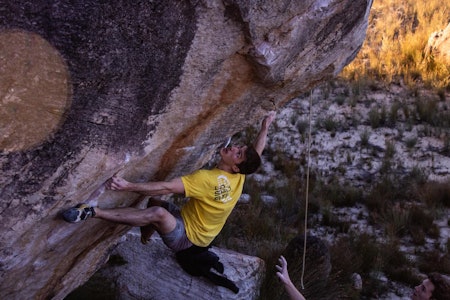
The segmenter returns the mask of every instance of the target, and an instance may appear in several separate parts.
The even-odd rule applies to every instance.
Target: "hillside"
[[[334,265],[329,291],[335,291],[335,296],[385,299],[408,298],[412,289],[427,272],[435,271],[450,274],[449,240],[450,224],[450,65],[445,50],[439,51],[433,43],[439,38],[448,46],[449,41],[441,36],[449,31],[450,4],[439,1],[381,1],[374,1],[369,20],[369,27],[364,45],[352,63],[343,70],[339,79],[330,81],[298,97],[280,110],[275,127],[271,133],[263,170],[248,181],[247,190],[249,202],[245,202],[232,217],[217,244],[265,258],[272,265],[291,239],[304,232],[305,201],[306,195],[305,187],[308,162],[310,179],[308,232],[329,243]],[[361,273],[365,285],[358,293],[350,286],[352,273]],[[308,161],[309,104],[312,100],[311,123],[311,155]],[[249,138],[256,130],[252,128],[234,138]],[[263,299],[270,299],[274,292],[269,288],[264,290]],[[276,285],[269,267],[267,286]]]

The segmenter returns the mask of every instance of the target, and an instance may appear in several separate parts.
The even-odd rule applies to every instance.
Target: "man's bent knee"
[[[151,219],[151,223],[155,226],[158,232],[162,233],[166,233],[171,231],[175,228],[176,224],[176,220],[174,216],[164,208],[162,207],[157,206],[155,207],[150,207],[145,210],[149,211],[149,215]]]
[[[168,217],[170,214],[165,208],[158,206],[153,206],[151,207],[146,209],[153,220],[157,222],[162,220]]]

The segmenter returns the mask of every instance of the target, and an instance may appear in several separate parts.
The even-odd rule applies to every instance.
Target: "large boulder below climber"
[[[116,172],[132,181],[164,180],[198,169],[208,161],[219,144],[227,137],[260,120],[267,111],[277,108],[323,81],[338,74],[354,57],[363,43],[372,0],[249,1],[245,0],[136,1],[2,0],[0,21],[0,298],[5,299],[61,299],[82,284],[104,264],[111,247],[130,228],[94,219],[82,224],[67,224],[59,218],[62,210],[81,202],[87,202],[104,207],[123,207],[141,204],[138,195],[105,191],[102,184]]]
[[[196,299],[200,300],[221,299],[241,299],[245,300],[258,299],[260,286],[265,270],[265,264],[261,259],[218,248],[212,247],[211,251],[218,255],[224,266],[224,275],[236,284],[239,289],[237,294],[226,288],[217,286],[202,277],[194,277],[187,274],[177,263],[174,253],[165,246],[156,233],[148,245],[142,245],[137,231],[131,231],[114,250],[108,263],[94,275],[90,281],[69,295],[66,300],[77,299],[94,299],[98,296],[109,292],[111,298],[124,300],[139,299]],[[100,286],[99,280],[103,282]]]

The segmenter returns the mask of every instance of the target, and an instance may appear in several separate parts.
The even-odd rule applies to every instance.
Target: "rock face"
[[[6,299],[62,299],[72,290],[83,283],[105,262],[109,248],[130,228],[92,219],[88,224],[65,224],[60,217],[60,211],[82,201],[106,207],[138,205],[141,199],[135,194],[104,192],[103,183],[115,173],[136,181],[168,179],[199,168],[209,159],[223,139],[260,119],[265,112],[282,106],[300,93],[337,74],[356,54],[364,40],[371,0],[315,1],[156,1],[83,1],[3,0],[0,18],[0,152],[0,297]]]
[[[450,22],[447,27],[444,29],[433,33],[429,39],[426,50],[427,54],[434,57],[440,57],[446,62],[450,64]]]
[[[139,237],[131,233],[126,235],[125,241],[121,243],[111,254],[113,261],[118,261],[123,263],[109,263],[96,274],[104,280],[111,282],[116,287],[113,299],[187,299],[235,299],[258,299],[259,289],[264,272],[265,266],[261,259],[213,247],[211,251],[218,255],[224,266],[224,275],[235,283],[239,289],[239,293],[236,294],[226,288],[217,286],[202,277],[193,277],[184,272],[177,263],[174,255],[162,242],[157,233],[148,245],[141,245]],[[95,294],[85,294],[90,289],[89,285],[97,285],[97,283],[89,281],[84,287],[80,288],[79,293],[83,293],[84,298],[93,298]],[[81,295],[75,291],[68,299],[82,299]]]

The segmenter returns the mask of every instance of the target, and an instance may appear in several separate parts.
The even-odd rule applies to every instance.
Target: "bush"
[[[360,135],[361,145],[361,147],[367,147],[369,145],[370,133],[366,128]]]
[[[424,273],[436,272],[446,274],[450,274],[450,256],[447,251],[446,255],[442,255],[438,250],[433,250],[425,252],[419,253],[419,269]]]
[[[448,182],[440,183],[442,182],[428,182],[422,187],[420,195],[426,205],[430,207],[445,207],[450,208],[450,183]]]
[[[390,112],[388,118],[388,122],[389,126],[394,127],[398,119],[398,112],[400,108],[400,103],[397,101],[396,101],[391,105]]]
[[[414,148],[417,143],[417,137],[411,137],[405,140],[405,144],[408,149],[410,149]]]
[[[352,207],[358,202],[362,202],[362,192],[360,189],[353,187],[349,185],[345,185],[338,183],[332,183],[327,185],[321,186],[321,194],[336,207]]]
[[[396,152],[395,145],[394,143],[389,140],[386,140],[385,142],[385,146],[386,148],[384,158],[389,160],[393,158]]]
[[[338,129],[340,125],[338,121],[336,121],[333,117],[329,116],[326,117],[318,120],[318,124],[319,128],[322,128],[330,132],[336,132]]]
[[[389,177],[384,177],[381,182],[377,183],[369,192],[369,193],[365,199],[365,203],[369,210],[376,213],[381,213],[391,206],[389,205],[397,200],[401,199],[401,194],[402,190],[398,186],[398,182],[396,182]]]
[[[402,282],[408,285],[412,285],[417,282],[417,278],[412,271],[413,264],[411,260],[406,257],[404,253],[400,251],[398,243],[395,241],[386,244],[381,247],[382,251],[381,255],[383,259],[383,270],[388,277],[392,280]]]
[[[390,208],[387,208],[380,213],[380,218],[388,236],[393,237],[401,237],[405,235],[408,231],[409,226],[411,218],[409,210],[404,207],[398,204]]]
[[[382,117],[377,107],[373,107],[369,112],[368,114],[369,116],[369,122],[372,128],[377,128],[381,126],[382,122]]]
[[[420,99],[417,99],[415,104],[416,106],[416,110],[417,116],[420,121],[428,123],[432,125],[436,125],[436,121],[438,120],[437,115],[437,102],[434,100],[425,100],[418,98]]]

